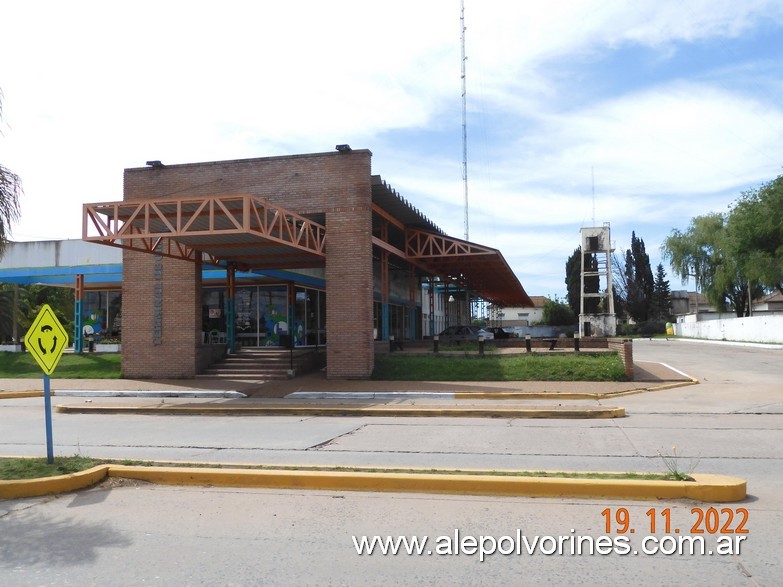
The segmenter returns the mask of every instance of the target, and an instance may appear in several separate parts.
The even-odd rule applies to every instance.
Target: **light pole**
[[[699,286],[698,271],[696,266],[694,266],[694,273],[688,275],[688,277],[694,277],[695,285],[695,321],[698,322],[699,320]]]

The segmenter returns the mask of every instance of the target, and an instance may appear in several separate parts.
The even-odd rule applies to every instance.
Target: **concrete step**
[[[265,373],[249,372],[235,373],[227,372],[222,372],[218,374],[212,373],[206,373],[197,375],[197,378],[204,379],[221,380],[219,379],[234,380],[262,381],[275,380],[284,380],[289,379],[287,372],[286,373],[274,372]]]
[[[240,349],[236,354],[226,356],[221,362],[213,364],[200,377],[216,379],[224,378],[229,379],[249,379],[254,380],[287,379],[292,368],[295,373],[300,374],[308,372],[320,367],[317,363],[318,355],[314,355],[313,349],[300,350],[280,349],[271,350],[265,349]]]

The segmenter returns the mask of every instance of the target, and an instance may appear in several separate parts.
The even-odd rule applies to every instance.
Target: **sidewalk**
[[[221,398],[237,397],[236,391],[243,394],[250,400],[279,399],[288,398],[290,402],[302,405],[318,404],[325,400],[349,400],[361,403],[371,399],[373,404],[428,398],[440,402],[451,400],[507,399],[526,400],[531,399],[557,401],[572,399],[592,400],[693,383],[692,379],[687,375],[660,363],[636,363],[635,368],[636,380],[627,382],[496,381],[464,382],[346,380],[328,380],[324,372],[312,373],[282,381],[254,381],[223,379],[204,379],[144,380],[122,379],[111,380],[93,379],[52,379],[51,388],[55,396],[84,395],[94,397],[110,395],[151,399],[160,397]],[[41,393],[43,383],[38,379],[0,379],[0,398]],[[247,398],[242,404],[248,407]]]

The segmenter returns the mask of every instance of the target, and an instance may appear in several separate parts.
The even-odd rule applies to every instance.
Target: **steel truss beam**
[[[325,257],[325,227],[263,199],[250,195],[221,195],[138,201],[110,202],[83,204],[83,240],[181,259],[217,264],[223,261],[234,261],[250,266],[254,263],[242,263],[242,259],[231,255],[232,251],[219,237],[239,237],[240,243],[256,245],[270,243],[301,251],[321,262]]]
[[[496,250],[469,242],[438,234],[425,232],[409,228],[406,232],[406,256],[413,258],[422,259],[453,256],[496,255]]]

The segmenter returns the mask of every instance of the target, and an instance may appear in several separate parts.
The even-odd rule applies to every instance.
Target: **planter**
[[[95,343],[94,348],[95,352],[116,353],[121,351],[121,343]]]
[[[7,352],[22,352],[22,344],[0,344],[0,352],[4,351]]]

